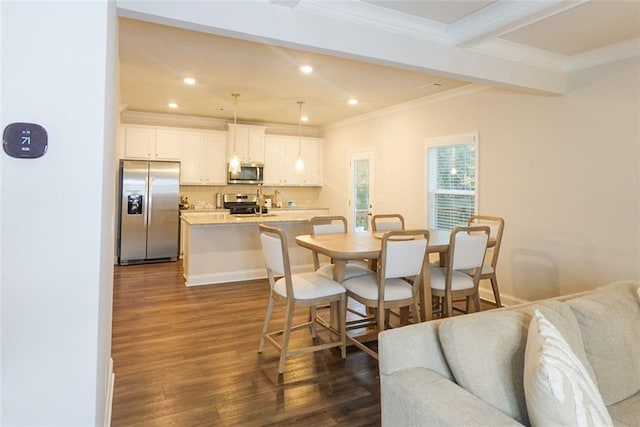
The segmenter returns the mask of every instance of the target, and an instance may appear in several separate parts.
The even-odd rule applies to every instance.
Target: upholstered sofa
[[[382,426],[422,426],[591,425],[640,426],[640,282],[623,281],[609,284],[590,291],[521,305],[421,323],[384,331],[379,335],[379,363],[381,387]],[[598,419],[598,407],[603,408],[606,419]],[[562,342],[554,348],[553,339],[558,339]],[[574,362],[574,366],[565,367],[565,363]],[[565,349],[558,357],[557,348]],[[587,388],[590,383],[595,391]]]

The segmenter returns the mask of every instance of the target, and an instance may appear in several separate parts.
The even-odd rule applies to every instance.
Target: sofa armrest
[[[413,368],[395,372],[391,375],[381,374],[381,402],[382,426],[424,426],[428,425],[439,426],[484,425],[499,426],[521,426],[523,425],[483,401],[451,381],[428,369],[420,368]]]
[[[406,369],[417,367],[430,369],[449,379],[453,378],[440,344],[438,336],[438,330],[441,320],[428,321],[393,329],[382,331],[378,337],[379,369],[381,374],[389,374]]]

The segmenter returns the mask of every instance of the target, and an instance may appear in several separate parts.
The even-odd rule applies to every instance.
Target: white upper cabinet
[[[132,125],[123,125],[123,158],[132,159],[159,160],[180,160],[179,135],[177,130],[166,128],[158,128],[150,126]]]
[[[200,131],[190,130],[180,132],[180,143],[182,148],[181,163],[181,184],[186,185],[226,185],[227,155],[227,133],[220,131]]]
[[[231,157],[234,153],[234,148],[242,163],[265,163],[265,133],[266,127],[249,125],[229,124],[228,141],[228,156]]]
[[[300,142],[298,137],[267,135],[265,139],[265,167],[264,171],[265,185],[294,186],[322,186],[322,148],[323,140],[319,138],[313,138],[303,137]],[[298,172],[295,167],[299,151],[304,162],[305,167],[302,173]]]

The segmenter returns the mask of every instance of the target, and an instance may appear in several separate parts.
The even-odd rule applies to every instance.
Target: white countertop
[[[278,222],[305,222],[318,214],[311,212],[273,213],[263,214],[262,216],[254,215],[236,215],[213,213],[207,214],[202,212],[195,215],[191,215],[183,212],[181,217],[184,222],[190,225],[211,225],[234,224],[250,224]]]

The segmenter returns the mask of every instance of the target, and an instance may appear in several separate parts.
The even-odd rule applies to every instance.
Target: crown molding
[[[566,56],[549,52],[549,51],[538,49],[523,45],[503,39],[494,39],[472,47],[468,47],[467,50],[500,58],[511,61],[522,63],[556,71],[564,71],[569,60]]]
[[[296,10],[305,11],[309,13],[320,15],[330,19],[336,19],[350,23],[357,22],[370,28],[388,31],[428,41],[444,44],[448,44],[449,38],[446,33],[446,25],[435,21],[406,14],[367,3],[361,2],[346,2],[319,0],[302,0]]]
[[[369,113],[332,123],[323,127],[323,131],[351,125],[368,120],[375,119],[391,114],[405,111],[410,109],[414,109],[422,106],[458,97],[467,95],[484,90],[489,89],[489,86],[477,84],[470,84],[421,98],[378,110]]]
[[[178,127],[183,128],[227,131],[230,120],[217,118],[150,112],[125,110],[121,112],[121,124],[132,124],[156,126]],[[266,134],[285,135],[298,135],[298,126],[294,125],[271,123],[261,123],[238,121],[239,124],[258,125],[267,127]],[[313,137],[317,137],[322,133],[318,127],[308,126],[303,126],[302,129],[303,136]]]
[[[574,71],[608,63],[636,56],[640,57],[640,37],[623,42],[575,55],[570,58],[565,68],[566,71]]]
[[[557,0],[533,1],[511,0],[503,0],[489,5],[448,25],[447,30],[450,45],[463,47],[493,39],[541,20],[558,14],[591,0],[579,0],[575,1]]]

